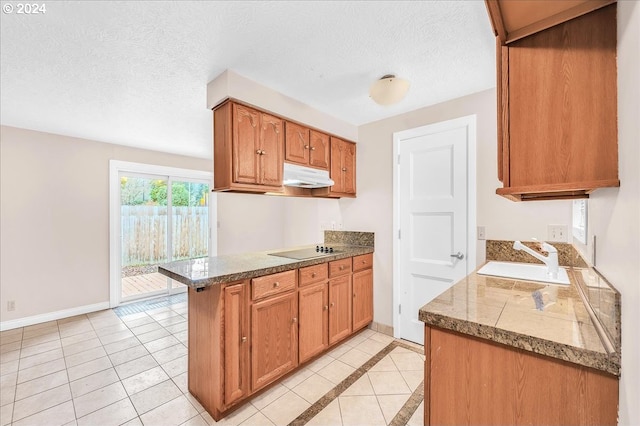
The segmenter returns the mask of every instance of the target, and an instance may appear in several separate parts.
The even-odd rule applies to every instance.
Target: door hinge
[[[398,239],[401,239],[401,231],[399,228],[398,233]]]
[[[401,314],[401,303],[399,306],[399,314]]]
[[[397,158],[397,163],[399,166],[400,162],[400,155],[398,155]]]

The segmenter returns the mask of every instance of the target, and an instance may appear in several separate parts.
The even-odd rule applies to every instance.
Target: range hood
[[[283,185],[306,188],[320,188],[332,186],[334,185],[334,181],[330,179],[328,171],[289,163],[284,163]]]

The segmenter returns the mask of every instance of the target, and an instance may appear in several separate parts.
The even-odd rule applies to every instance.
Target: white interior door
[[[398,231],[394,252],[395,258],[394,300],[397,308],[397,319],[394,323],[395,336],[423,344],[424,324],[418,320],[418,312],[421,307],[468,274],[475,266],[475,245],[471,246],[475,239],[470,234],[475,235],[475,167],[475,149],[470,159],[470,147],[475,145],[475,115],[400,132],[394,136],[394,149],[397,155],[395,197],[396,211],[394,216]],[[470,185],[470,175],[474,183]]]

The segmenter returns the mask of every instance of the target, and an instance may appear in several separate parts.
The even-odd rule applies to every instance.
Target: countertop
[[[607,350],[611,345],[605,345],[594,321],[580,295],[574,273],[582,274],[581,269],[566,268],[572,284],[564,286],[479,275],[474,272],[422,307],[419,312],[419,319],[428,325],[450,330],[603,371],[618,376],[620,375],[620,349]]]
[[[332,246],[338,248],[341,252],[316,258],[301,260],[289,259],[268,254],[282,251],[284,250],[273,250],[232,255],[218,256],[171,262],[158,267],[158,272],[195,289],[217,284],[243,280],[327,262],[374,252],[374,248],[369,246],[360,246],[332,244]],[[315,247],[315,244],[284,249],[291,250]]]

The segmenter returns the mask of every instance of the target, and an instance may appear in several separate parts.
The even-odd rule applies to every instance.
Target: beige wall
[[[0,321],[5,321],[64,310],[109,301],[109,159],[201,170],[211,170],[211,160],[196,159],[3,126],[0,129],[0,234],[1,238],[0,255]],[[7,312],[7,300],[15,300],[15,311]]]
[[[618,90],[619,168],[620,188],[601,189],[593,192],[588,202],[588,235],[596,237],[596,268],[621,292],[622,306],[622,372],[620,388],[620,425],[640,425],[640,419],[640,347],[640,276],[640,84],[639,80],[640,72],[640,4],[636,2],[618,2]],[[587,247],[579,246],[589,260],[593,251],[593,244],[589,237]]]
[[[357,165],[358,199],[340,199],[344,228],[376,232],[376,250],[374,259],[374,321],[392,326],[393,245],[392,212],[393,198],[392,177],[393,165],[393,133],[399,131],[469,115],[476,114],[477,126],[477,225],[486,227],[486,238],[491,239],[528,239],[535,237],[546,240],[548,224],[568,224],[571,216],[571,203],[567,201],[547,201],[524,203],[515,203],[495,195],[495,189],[500,186],[497,175],[496,120],[496,90],[488,90],[369,124],[360,127],[358,140]],[[477,263],[483,263],[485,257],[484,242],[477,242]]]

